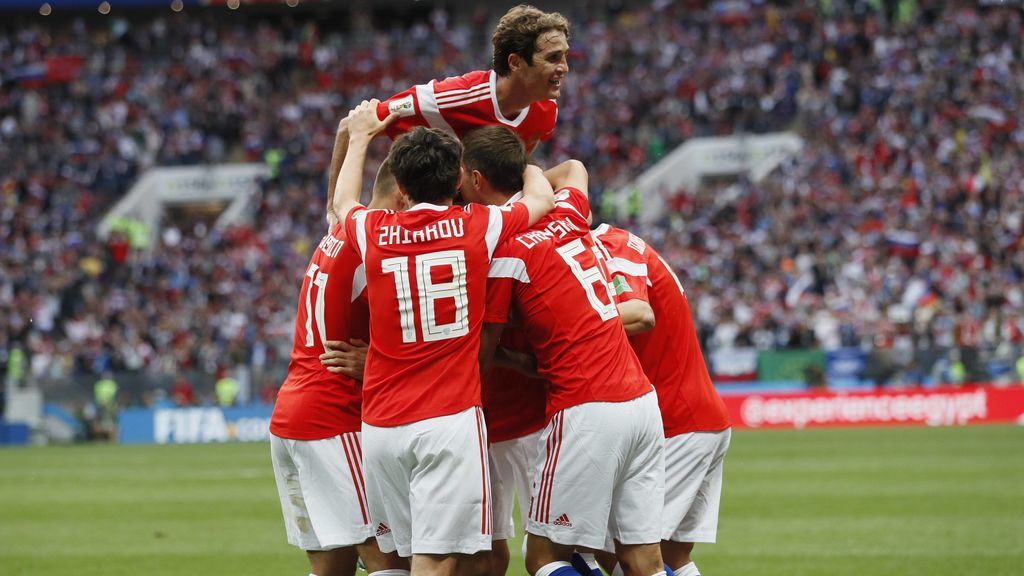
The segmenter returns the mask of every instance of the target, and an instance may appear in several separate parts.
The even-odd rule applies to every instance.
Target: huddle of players
[[[604,225],[591,232],[586,168],[573,160],[545,171],[527,164],[527,152],[553,132],[561,83],[567,71],[569,25],[561,15],[519,5],[503,16],[494,34],[494,69],[418,85],[383,102],[363,102],[339,126],[328,199],[329,231],[313,254],[300,293],[291,364],[272,416],[272,456],[289,542],[307,551],[314,575],[352,574],[358,555],[372,576],[416,574],[505,574],[508,564],[507,540],[514,535],[513,500],[518,495],[527,532],[526,567],[534,576],[600,575],[594,552],[609,572],[631,575],[699,574],[689,555],[694,542],[715,542],[723,457],[730,437],[728,417],[704,367],[683,289],[666,263],[636,235]],[[358,204],[368,143],[382,131],[396,138],[378,176],[369,207]],[[454,205],[457,188],[466,204]]]

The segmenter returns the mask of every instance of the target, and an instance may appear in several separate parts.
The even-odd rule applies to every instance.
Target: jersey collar
[[[424,210],[441,211],[445,211],[450,207],[425,202],[421,202],[414,205],[408,208],[407,211]]]
[[[491,97],[492,102],[496,119],[500,122],[514,128],[519,126],[525,119],[532,105],[529,105],[521,110],[516,118],[509,120],[501,112],[497,99],[496,78],[496,72],[492,69],[489,74],[489,78]]]
[[[523,192],[520,191],[515,194],[509,198],[503,206],[510,206],[514,203],[521,200],[523,197]]]

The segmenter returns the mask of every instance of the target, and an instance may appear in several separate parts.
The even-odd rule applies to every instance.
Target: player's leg
[[[507,573],[510,561],[510,551],[508,545],[508,541],[505,539],[492,541],[492,549],[490,553],[489,568],[489,574],[492,576],[503,576]]]
[[[412,571],[417,576],[448,576],[480,569],[480,552],[489,550],[491,545],[492,523],[488,447],[484,418],[480,408],[472,408],[459,413],[413,423],[414,435],[410,438],[413,461],[409,491],[413,522],[411,548],[413,554]]]
[[[306,550],[312,572],[318,576],[350,576],[354,574],[357,555],[354,546],[370,536],[369,518],[366,509],[366,497],[362,490],[357,434],[353,432],[327,439],[308,441],[289,440],[273,437],[271,449],[274,467],[290,542]]]
[[[614,417],[614,403],[588,403],[569,408],[554,415],[542,435],[534,473],[534,488],[529,511],[526,563],[530,574],[546,576],[550,573],[580,574],[571,564],[573,552],[578,547],[598,549],[606,546],[613,491],[621,466],[622,445],[628,443],[628,436],[621,433],[630,425]],[[583,576],[591,576],[588,570]]]
[[[533,467],[539,450],[541,430],[522,437],[491,444],[489,452],[493,519],[494,525],[490,558],[490,576],[504,576],[509,569],[510,555],[507,541],[516,535],[514,516],[515,502],[518,498],[522,524],[525,528],[533,478]]]
[[[386,553],[381,551],[375,538],[371,538],[356,547],[359,557],[362,561],[369,576],[408,576],[410,569],[410,563],[408,558],[402,558],[394,551]]]
[[[411,466],[406,463],[410,458],[410,446],[415,435],[414,424],[394,427],[375,427],[364,422],[362,436],[365,485],[373,532],[380,551],[386,554],[394,552],[405,559],[411,557],[412,519],[410,496]]]
[[[316,576],[354,576],[358,554],[354,546],[345,547],[321,551],[307,551],[312,574]]]
[[[731,429],[718,432],[697,432],[680,435],[666,440],[666,468],[667,474],[666,491],[665,526],[661,548],[666,563],[680,576],[699,576],[699,571],[691,557],[695,542],[714,543],[717,535],[717,525],[721,493],[724,460],[731,438]]]
[[[665,478],[664,437],[656,395],[652,392],[623,404],[621,418],[634,426],[631,436],[632,440],[623,468],[613,492],[612,513],[609,531],[614,540],[619,567],[626,576],[648,576],[665,573],[660,549]]]

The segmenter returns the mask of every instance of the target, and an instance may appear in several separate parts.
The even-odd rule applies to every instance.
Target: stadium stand
[[[942,12],[931,3],[900,3],[879,13],[872,2],[836,3],[797,2],[785,7],[752,3],[741,14],[698,2],[657,2],[651,7],[568,13],[574,25],[569,82],[561,100],[557,135],[538,151],[544,163],[579,157],[591,170],[593,198],[626,187],[641,171],[685,140],[697,136],[795,130],[806,140],[805,151],[757,184],[741,180],[738,201],[722,203],[723,182],[672,192],[671,212],[645,227],[610,209],[598,213],[651,239],[678,272],[690,295],[706,354],[726,348],[862,348],[869,351],[863,378],[884,383],[1014,380],[1024,334],[1024,127],[1019,123],[1024,72],[1021,10],[960,3]],[[482,9],[452,13],[436,10],[409,25],[384,27],[356,15],[335,27],[318,18],[242,10],[215,17],[208,11],[142,12],[109,19],[9,20],[0,29],[0,365],[9,381],[36,383],[66,398],[87,398],[99,374],[113,370],[131,402],[151,402],[184,378],[209,399],[218,371],[233,370],[243,382],[242,400],[270,398],[286,367],[299,269],[322,234],[325,176],[337,120],[362,97],[386,96],[413,83],[487,65],[492,13]],[[155,166],[266,160],[274,174],[261,187],[253,225],[214,231],[203,218],[169,220],[150,249],[129,223],[105,240],[93,233],[101,216],[147,168]]]

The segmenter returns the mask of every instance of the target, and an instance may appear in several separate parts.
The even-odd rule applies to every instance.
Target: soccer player
[[[545,425],[546,383],[543,379],[528,376],[523,373],[531,367],[521,365],[518,370],[506,366],[494,365],[482,375],[483,408],[490,442],[490,466],[494,524],[490,570],[491,576],[502,576],[507,572],[510,556],[507,540],[515,536],[514,503],[518,499],[522,524],[525,528],[533,480],[532,467],[540,448],[540,434]],[[493,205],[502,205],[523,188],[523,172],[528,162],[524,145],[515,134],[505,127],[495,125],[473,131],[463,138],[463,182],[460,190],[464,201]],[[502,349],[516,354],[521,360],[532,360],[533,352],[521,328],[509,326],[503,333],[500,344]]]
[[[385,126],[376,113],[377,100],[361,103],[348,117],[349,144],[338,180],[335,203],[364,263],[372,334],[363,381],[363,421],[364,459],[369,505],[381,550],[396,549],[401,557],[411,557],[413,574],[453,575],[464,557],[491,548],[491,524],[486,432],[480,405],[479,349],[489,261],[497,244],[535,223],[554,206],[551,187],[537,168],[531,166],[524,177],[524,199],[507,207],[451,206],[461,175],[461,143],[437,129],[416,128],[393,142],[388,163],[410,208],[403,212],[364,209],[357,201],[367,147],[372,136]]]
[[[393,554],[382,554],[378,549],[368,511],[362,471],[361,428],[361,392],[359,384],[347,376],[329,373],[318,361],[328,339],[368,338],[369,330],[361,264],[342,225],[337,224],[322,238],[308,265],[300,293],[288,376],[279,391],[270,423],[272,460],[289,542],[307,551],[311,572],[318,576],[352,576],[358,554],[373,576],[400,576],[408,573],[408,562]],[[386,161],[378,174],[370,207],[398,210],[402,205]]]
[[[510,127],[524,142],[531,153],[540,141],[546,141],[553,133],[557,117],[557,99],[561,93],[562,83],[569,69],[567,60],[570,31],[568,21],[558,12],[547,13],[528,5],[519,5],[509,10],[499,21],[492,35],[492,70],[474,71],[463,75],[413,86],[380,103],[378,107],[379,117],[383,119],[390,113],[398,113],[399,119],[387,128],[388,135],[393,138],[417,126],[436,128],[458,138],[479,127],[497,124]],[[333,223],[340,215],[334,214],[331,196],[336,186],[333,177],[328,184],[328,220]],[[342,147],[335,149],[332,167],[339,166],[346,150]],[[338,130],[346,130],[344,120]],[[338,169],[332,168],[332,178]]]
[[[630,576],[664,574],[659,547],[664,476],[662,423],[656,396],[628,342],[602,263],[590,234],[586,171],[582,164],[571,161],[548,172],[557,189],[555,209],[530,230],[517,235],[497,248],[491,268],[481,358],[486,361],[512,311],[521,319],[527,337],[537,354],[538,373],[548,381],[547,424],[542,436],[544,446],[535,466],[534,487],[529,514],[526,564],[533,576],[570,576],[577,573],[570,563],[574,548],[604,549],[610,536],[620,563]]]
[[[679,576],[700,576],[690,556],[695,542],[715,543],[724,458],[730,442],[731,430],[727,409],[713,386],[700,349],[687,298],[678,278],[656,251],[640,238],[630,232],[603,224],[592,233],[605,257],[617,293],[630,341],[646,373],[656,388],[664,424],[666,481],[661,550],[665,561]],[[629,313],[630,302],[648,302],[654,315],[653,322],[641,317],[644,306],[632,308],[642,313]]]

